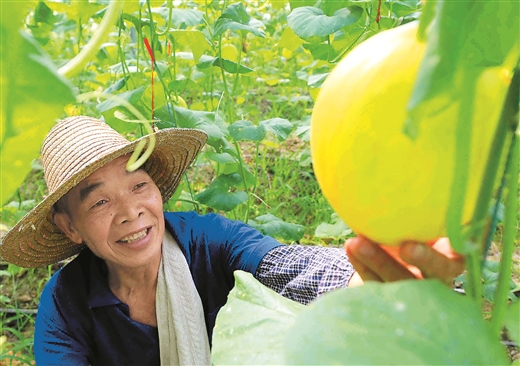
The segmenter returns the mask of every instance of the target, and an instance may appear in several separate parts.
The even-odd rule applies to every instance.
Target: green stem
[[[508,91],[494,137],[492,143],[485,169],[483,179],[478,196],[474,214],[471,223],[471,232],[470,241],[475,242],[481,241],[480,249],[483,255],[482,258],[485,259],[489,241],[493,234],[495,225],[489,223],[487,219],[494,186],[500,161],[511,119],[518,113],[519,72],[517,71],[514,75]],[[489,235],[483,234],[486,229]]]
[[[468,71],[463,73],[462,78],[462,84],[464,88],[459,105],[458,119],[456,124],[455,141],[456,139],[453,172],[446,226],[448,235],[452,246],[456,251],[466,254],[466,259],[468,270],[468,291],[470,296],[476,301],[480,303],[482,300],[482,290],[480,264],[476,265],[479,261],[478,246],[470,244],[468,248],[463,233],[462,220],[466,195],[466,191],[469,178],[469,167],[471,147],[471,142],[474,107],[474,99],[476,82],[478,75]]]
[[[89,41],[77,55],[70,61],[59,69],[58,72],[65,77],[69,78],[82,71],[91,58],[95,56],[101,45],[109,34],[110,28],[116,21],[123,6],[123,1],[111,0],[104,17],[96,31]]]
[[[128,80],[127,75],[128,66],[126,64],[126,60],[124,52],[121,45],[121,36],[123,20],[121,15],[120,20],[120,25],[118,29],[118,38],[117,43],[119,58],[121,61],[121,67],[123,74],[123,78],[125,81],[125,87],[128,91],[128,85],[126,81]]]
[[[231,98],[231,96],[229,92],[224,68],[222,66],[220,67],[222,76],[224,89],[226,96],[226,98]],[[234,118],[234,109],[233,111],[232,103],[226,103],[227,111],[228,122],[233,124]],[[219,36],[219,41],[218,56],[220,61],[222,62],[222,36]]]
[[[234,103],[233,102],[232,98],[235,96],[237,87],[238,87],[239,76],[240,76],[239,70],[241,65],[242,51],[242,47],[244,40],[243,34],[244,33],[240,32],[240,44],[238,48],[237,66],[237,70],[232,91],[232,94],[229,99],[230,103]]]
[[[510,155],[508,158],[507,177],[506,175],[508,190],[505,205],[504,229],[500,267],[498,283],[494,298],[494,306],[492,311],[491,328],[494,336],[499,339],[504,321],[510,287],[512,268],[512,260],[514,249],[514,243],[517,227],[517,221],[516,217],[518,205],[517,190],[518,192],[518,181],[520,153],[520,145],[517,140],[517,135],[513,133],[513,137],[510,150]]]
[[[502,139],[498,139],[496,135],[492,147],[492,153],[496,153],[497,156],[493,159],[497,169],[498,167],[502,148],[509,128],[510,128],[514,131],[514,126],[518,124],[517,117],[520,106],[518,102],[520,99],[520,69],[517,69],[514,74],[503,107],[499,123],[499,129],[502,131],[497,131],[497,133],[502,133]],[[482,243],[483,252],[483,264],[485,259],[498,223],[498,204],[502,196],[502,192],[506,181],[504,179],[498,190],[496,199],[497,203],[494,208],[494,212],[491,216],[491,222],[488,229],[487,236],[482,238],[486,241]],[[495,144],[500,145],[495,149]]]
[[[168,19],[166,25],[166,26],[163,31],[156,31],[156,33],[159,37],[160,36],[167,34],[171,26],[173,4],[172,0],[167,0],[167,4],[169,9],[168,15]]]
[[[242,178],[244,186],[244,189],[248,196],[247,201],[246,213],[243,221],[247,223],[248,221],[249,214],[250,208],[250,195],[248,192],[247,184],[245,174],[244,166],[240,148],[237,141],[234,138],[234,143],[237,153],[238,160]]]

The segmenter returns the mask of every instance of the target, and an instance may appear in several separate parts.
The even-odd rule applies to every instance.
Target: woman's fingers
[[[345,247],[350,260],[356,270],[364,281],[371,281],[388,282],[416,278],[402,263],[395,259],[378,245],[361,236],[349,239],[345,244]]]
[[[400,254],[402,259],[408,263],[417,267],[420,269],[424,277],[438,279],[451,286],[454,278],[464,271],[464,258],[453,251],[447,238],[441,238],[431,248],[428,244],[414,243],[404,243],[401,247]]]

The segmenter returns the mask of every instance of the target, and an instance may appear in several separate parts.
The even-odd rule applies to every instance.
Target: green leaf
[[[47,1],[46,3],[49,8],[58,13],[65,13],[68,19],[75,20],[80,20],[80,19],[84,22],[95,14],[101,9],[103,8],[103,5],[98,3],[92,3],[87,0],[78,0],[69,2],[59,1]]]
[[[281,118],[271,118],[273,119],[264,120],[259,123],[259,125],[264,127],[268,131],[272,132],[276,136],[279,141],[285,141],[293,130],[294,126],[289,120]]]
[[[75,100],[72,88],[68,81],[58,74],[56,69],[49,57],[35,40],[26,33],[19,31],[27,3],[21,2],[13,2],[2,7],[0,22],[0,37],[2,41],[0,47],[0,88],[2,92],[0,98],[0,164],[2,168],[2,181],[0,195],[0,203],[6,203],[9,198],[20,186],[31,168],[31,161],[38,156],[43,139],[58,118],[63,116],[63,106]]]
[[[314,74],[310,76],[309,76],[307,85],[309,86],[316,87],[318,88],[322,86],[323,83],[330,73],[328,72],[326,73],[324,73]]]
[[[229,294],[226,305],[219,311],[213,332],[212,365],[267,365],[284,364],[284,341],[287,330],[293,325],[297,315],[305,306],[283,297],[259,282],[249,273],[241,271],[234,271],[235,285]]]
[[[302,39],[295,34],[293,30],[289,27],[286,27],[283,32],[278,43],[279,48],[280,47],[284,47],[292,51],[294,51],[298,49],[303,43]]]
[[[506,325],[508,332],[508,334],[511,338],[516,344],[520,344],[520,301],[517,301],[511,304],[507,310],[506,317],[505,322],[506,320]]]
[[[173,8],[172,11],[171,25],[170,23],[171,28],[182,28],[196,26],[202,23],[204,14],[202,11],[194,9],[185,9]],[[161,7],[159,8],[152,8],[152,13],[160,14],[167,22],[169,14],[169,7]]]
[[[51,9],[42,1],[40,1],[34,11],[34,22],[37,23],[45,23],[50,25],[54,25],[55,18],[52,9]]]
[[[291,10],[293,10],[299,7],[309,6],[313,6],[316,4],[317,0],[289,0],[289,2]]]
[[[118,99],[107,99],[97,105],[98,112],[101,112],[107,124],[116,130],[121,133],[131,133],[135,131],[139,128],[139,124],[125,121],[125,118],[129,120],[135,120],[135,116],[129,113],[125,107],[119,102],[119,99],[124,100],[139,109],[139,102],[142,98],[145,91],[145,86],[117,94],[116,95]]]
[[[319,238],[342,238],[346,237],[352,233],[352,231],[336,213],[332,213],[331,218],[332,224],[326,223],[324,222],[319,225],[318,226],[315,231],[315,236]]]
[[[308,6],[295,8],[287,18],[289,26],[293,29],[294,33],[303,39],[311,41],[316,37],[322,38],[334,33],[344,27],[357,22],[362,14],[362,8],[355,6],[341,9],[335,12],[332,16],[328,16],[319,8]]]
[[[482,271],[483,285],[483,293],[485,298],[490,302],[494,302],[495,293],[498,285],[499,276],[500,268],[500,261],[486,260],[483,267]],[[509,299],[512,300],[516,298],[512,291],[517,287],[514,281],[510,279],[509,288]]]
[[[212,67],[211,66],[219,67],[230,73],[239,74],[246,74],[251,72],[255,70],[242,65],[239,66],[236,62],[222,58],[218,57],[212,57],[207,55],[203,55],[200,59],[196,67],[202,70]]]
[[[101,103],[96,106],[99,112],[103,113],[116,108],[124,106],[119,102],[119,99],[123,100],[135,106],[142,97],[145,90],[144,86],[135,89],[124,92],[116,95],[117,99],[106,99]]]
[[[510,30],[519,30],[520,1],[490,1],[474,2],[452,1],[438,1],[436,5],[436,16],[428,28],[426,49],[408,107],[409,118],[405,124],[405,132],[412,138],[418,134],[420,121],[423,117],[437,113],[455,101],[460,100],[463,93],[470,93],[466,85],[462,85],[459,81],[466,78],[462,74],[471,75],[475,81],[486,68],[498,66],[507,63],[506,67],[512,70],[518,61],[520,32]],[[431,14],[424,21],[431,22]]]
[[[193,54],[193,59],[196,64],[202,55],[212,47],[204,35],[204,33],[198,30],[175,30],[170,32],[175,38],[176,43],[181,45],[188,46],[191,50]]]
[[[320,60],[327,61],[335,59],[338,55],[335,49],[327,44],[321,43],[307,43],[302,46],[311,52],[312,55],[315,60]]]
[[[226,139],[228,132],[228,126],[220,116],[214,112],[199,111],[186,109],[179,107],[174,107],[171,118],[167,108],[164,108],[157,113],[157,117],[161,118],[161,123],[158,124],[159,128],[177,127],[201,129],[208,134],[208,139],[207,144],[215,148],[218,153],[231,146]]]
[[[231,137],[238,141],[246,140],[253,141],[261,141],[265,138],[266,132],[265,128],[261,125],[257,126],[248,121],[241,120],[236,122],[229,126],[229,130]]]
[[[267,235],[289,241],[299,241],[303,237],[304,233],[304,227],[301,225],[289,223],[283,221],[279,218],[271,214],[267,214],[259,216],[254,220],[249,220],[248,224],[261,232],[265,235]]]
[[[257,36],[265,38],[264,24],[260,21],[250,16],[247,12],[243,4],[240,2],[228,6],[217,20],[214,29],[213,38],[216,38],[228,30],[249,32]]]
[[[221,174],[210,184],[206,190],[196,195],[196,199],[203,204],[218,210],[231,211],[239,205],[247,201],[248,197],[247,193],[242,190],[236,190],[236,187],[243,187],[243,181],[239,174],[235,173],[229,175]]]
[[[206,152],[205,155],[207,157],[211,160],[216,162],[220,164],[236,164],[238,163],[237,159],[230,154],[228,153],[218,153]]]
[[[300,313],[293,328],[287,334],[287,348],[286,363],[291,364],[315,364],[370,365],[392,364],[397,365],[485,365],[508,364],[508,359],[503,346],[491,333],[488,325],[483,319],[478,305],[469,298],[456,293],[438,281],[430,280],[419,281],[411,280],[383,284],[379,283],[367,283],[363,286],[349,289],[336,290],[321,297]]]

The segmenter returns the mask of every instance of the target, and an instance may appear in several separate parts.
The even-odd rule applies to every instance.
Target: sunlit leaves
[[[278,43],[278,47],[283,47],[291,51],[294,51],[298,49],[303,43],[302,39],[295,34],[291,27],[286,27],[283,32]]]
[[[212,361],[213,365],[280,365],[285,364],[284,359],[285,336],[288,329],[293,325],[297,315],[305,306],[283,297],[260,283],[249,273],[241,271],[235,271],[235,286],[229,294],[227,303],[218,314],[213,334]]]
[[[326,295],[300,313],[287,338],[287,364],[335,364],[350,365],[369,364],[374,365],[391,363],[398,365],[461,365],[476,364],[495,365],[508,363],[504,348],[488,331],[488,325],[483,319],[478,305],[468,298],[458,294],[439,282],[431,281],[404,281],[384,284],[368,283],[361,287],[339,290]]]
[[[47,1],[46,4],[50,9],[57,12],[66,14],[67,18],[70,19],[77,20],[81,19],[85,21],[105,6],[101,4],[89,2],[88,0],[74,0],[69,2],[61,1],[54,1]]]
[[[202,55],[211,48],[211,47],[203,32],[196,30],[174,30],[169,33],[173,36],[176,43],[186,46],[190,48],[193,54],[193,61],[198,62]]]
[[[230,5],[226,8],[220,17],[216,20],[213,36],[214,38],[222,34],[228,30],[249,32],[260,37],[265,37],[264,24],[260,21],[250,16],[247,12],[243,4],[241,2]]]
[[[50,130],[56,119],[62,115],[64,105],[74,101],[74,95],[68,82],[57,74],[55,67],[36,41],[25,33],[19,32],[26,3],[20,2],[6,4],[2,2],[1,21],[1,34],[0,63],[1,71],[0,87],[2,91],[0,115],[1,125],[0,148],[0,155],[2,170],[2,180],[0,202],[5,203],[9,196],[14,193],[30,170],[32,160],[37,157],[45,134]]]

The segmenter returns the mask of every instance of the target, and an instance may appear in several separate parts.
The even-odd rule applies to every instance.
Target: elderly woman
[[[129,142],[102,121],[88,117],[70,117],[59,122],[49,133],[40,153],[50,194],[9,232],[0,246],[0,255],[6,260],[21,266],[36,267],[50,264],[79,253],[77,257],[54,275],[43,290],[36,322],[34,350],[37,364],[95,365],[210,364],[210,340],[216,317],[234,283],[234,270],[247,270],[263,283],[285,296],[306,304],[324,292],[349,285],[361,284],[362,280],[392,281],[427,275],[448,282],[462,270],[461,258],[452,252],[446,240],[441,240],[433,247],[418,243],[406,243],[401,250],[401,257],[417,269],[390,256],[377,245],[361,237],[351,239],[348,245],[349,258],[339,249],[293,245],[285,246],[244,224],[213,214],[202,216],[192,212],[163,213],[163,204],[172,196],[185,170],[192,162],[206,141],[206,135],[201,131],[185,129],[165,129],[155,133],[156,147],[143,167],[132,172],[127,171],[127,162],[140,140]]]

